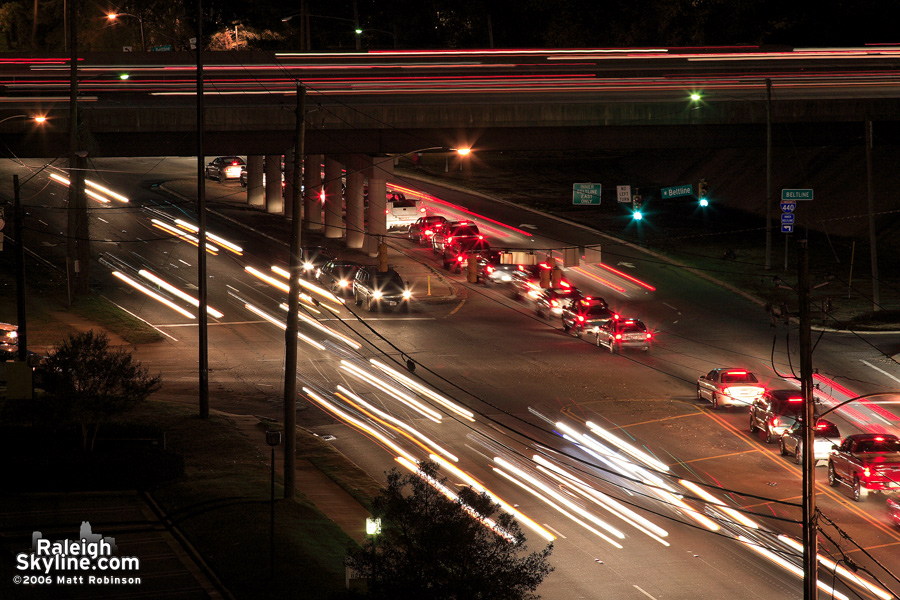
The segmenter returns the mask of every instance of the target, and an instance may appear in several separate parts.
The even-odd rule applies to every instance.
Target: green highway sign
[[[660,197],[663,199],[685,196],[692,196],[693,192],[692,185],[690,184],[671,187],[663,188],[662,187]]]
[[[813,189],[782,189],[781,200],[801,201],[809,201],[813,200]]]
[[[573,205],[601,205],[601,184],[597,183],[573,183]]]

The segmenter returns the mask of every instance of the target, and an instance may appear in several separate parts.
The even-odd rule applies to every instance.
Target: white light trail
[[[436,449],[440,453],[454,462],[458,462],[458,458],[449,451],[445,449],[424,434],[395,417],[379,409],[366,401],[343,386],[339,384],[337,389],[354,401],[375,413],[381,418],[392,423],[405,430],[422,441],[426,446],[430,446],[429,453]]]
[[[609,442],[620,448],[652,469],[665,472],[669,472],[669,467],[651,455],[609,432],[589,420],[586,425],[589,429]]]
[[[186,317],[192,319],[196,318],[193,314],[175,304],[146,287],[137,281],[129,277],[118,271],[113,271],[112,275],[126,283],[132,287],[153,298],[172,309]]]
[[[596,529],[587,523],[557,504],[537,490],[529,486],[524,482],[516,478],[497,467],[491,467],[494,472],[527,491],[551,507],[592,533],[605,540],[618,549],[623,549],[623,546],[611,538]]]
[[[304,386],[302,389],[307,396],[346,422],[375,438],[386,445],[398,454],[410,461],[414,463],[416,459],[405,450],[364,422],[351,415],[308,388]]]
[[[370,363],[382,371],[392,376],[403,384],[428,397],[468,420],[474,422],[474,413],[458,405],[416,381],[399,372],[385,364],[375,359],[370,359]]]
[[[651,488],[653,492],[666,502],[670,503],[684,511],[690,517],[711,531],[718,531],[721,527],[709,518],[699,513],[673,494],[661,489]]]
[[[301,277],[298,280],[299,285],[330,300],[345,304],[346,300],[335,295],[329,291]],[[290,276],[289,272],[280,267],[273,265],[270,269],[274,272],[289,280]]]
[[[687,480],[679,480],[680,484],[691,491],[696,495],[707,501],[717,505],[722,511],[726,513],[738,522],[748,527],[755,529],[759,529],[759,525],[741,512],[734,510],[726,506],[722,501],[715,497],[704,489],[692,482]]]
[[[176,236],[183,240],[187,241],[193,245],[199,247],[200,239],[185,233],[177,228],[154,218],[151,221],[153,225]],[[205,246],[206,251],[211,254],[216,255],[219,249],[215,246],[207,243]]]
[[[182,299],[199,308],[199,300],[182,291],[148,271],[143,269],[139,271],[139,275],[155,283],[166,290]],[[216,318],[221,319],[224,315],[219,311],[207,305],[207,313]]]
[[[625,537],[623,533],[611,525],[607,523],[595,515],[587,511],[551,487],[511,463],[500,457],[495,457],[494,461],[506,470],[510,471],[539,489],[544,493],[574,511],[619,539],[624,539]]]
[[[850,571],[818,553],[817,558],[820,563],[833,573],[836,571],[844,578],[884,600],[892,600],[894,596],[882,589],[859,577]],[[778,539],[801,553],[803,552],[803,548],[802,544],[793,539],[779,533]]]
[[[473,508],[459,500],[457,495],[438,481],[432,478],[421,471],[416,463],[402,457],[396,457],[396,460],[415,473],[450,500],[456,502],[472,517],[505,539],[510,542],[515,542],[515,538],[500,526],[492,519],[484,517],[478,514]]]
[[[217,242],[226,249],[238,255],[242,255],[243,251],[241,247],[217,235],[207,232],[206,237]],[[180,219],[176,219],[175,222],[180,226],[194,233],[199,235],[199,227]]]
[[[250,266],[245,266],[245,272],[246,272],[256,277],[278,289],[283,291],[286,293],[290,292],[288,284],[267,275],[255,268]]]
[[[328,327],[321,324],[314,319],[302,313],[298,313],[298,318],[304,322],[343,342],[357,350],[361,349],[361,345],[344,335]],[[289,307],[283,303],[278,307],[287,312]]]
[[[115,199],[125,203],[129,202],[128,198],[109,189],[91,180],[86,179],[85,182],[86,184]]]
[[[765,557],[774,563],[789,571],[802,579],[804,575],[802,570],[782,557],[764,548],[742,535],[736,538],[743,543],[749,548],[755,552]],[[817,579],[817,587],[833,598],[841,600],[850,600],[847,596],[830,587]]]
[[[371,385],[383,391],[411,408],[425,417],[437,423],[441,423],[442,418],[441,414],[401,391],[373,377],[368,373],[352,363],[345,360],[341,360],[341,367],[346,370],[352,373],[362,381]]]
[[[557,538],[544,528],[529,518],[499,497],[473,477],[456,466],[437,455],[431,454],[430,458],[437,462],[463,480],[478,492],[487,494],[494,502],[498,504],[509,514],[513,516],[548,541],[552,541]]]
[[[287,328],[286,323],[281,321],[257,307],[245,302],[244,307],[248,310],[259,316],[274,325],[284,330]],[[299,332],[297,337],[318,349],[324,351],[325,347],[311,338]]]
[[[660,538],[668,536],[668,532],[609,496],[595,489],[587,483],[541,456],[536,454],[532,457],[538,464],[538,469],[550,476],[592,497],[590,499],[612,512],[617,516],[667,546],[671,545]]]

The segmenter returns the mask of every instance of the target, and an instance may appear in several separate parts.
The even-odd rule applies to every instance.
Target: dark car
[[[445,225],[440,231],[435,233],[432,238],[432,249],[435,254],[442,254],[446,244],[454,239],[471,238],[476,238],[481,235],[476,224],[471,221],[449,221]]]
[[[464,238],[454,238],[444,245],[444,249],[442,255],[442,262],[445,269],[451,271],[460,272],[464,269],[468,268],[468,260],[470,255],[474,255],[479,260],[487,260],[491,252],[490,245],[485,241],[479,237],[468,237]]]
[[[352,294],[353,290],[353,283],[357,270],[363,266],[359,263],[352,261],[337,259],[332,259],[316,270],[316,280],[325,287],[337,295],[344,296]]]
[[[585,333],[599,333],[600,327],[613,319],[617,319],[618,315],[608,308],[606,301],[602,298],[584,297],[563,307],[561,316],[564,332],[572,331],[579,338]]]
[[[329,249],[319,246],[301,247],[301,263],[303,276],[308,279],[315,277],[316,271],[327,263],[335,258]]]
[[[407,235],[408,239],[422,245],[430,245],[432,237],[443,228],[448,221],[444,216],[427,216],[418,218],[414,223],[410,225]]]
[[[221,183],[229,179],[240,180],[241,169],[245,164],[244,160],[237,156],[226,156],[216,158],[206,166],[205,173],[207,178],[216,179]]]
[[[562,281],[558,287],[552,287],[541,290],[534,299],[533,304],[536,315],[543,318],[548,319],[552,316],[558,317],[562,315],[563,309],[573,302],[584,298],[577,288],[566,282]]]
[[[835,424],[824,419],[820,419],[816,423],[814,435],[814,464],[827,461],[833,445],[838,445],[841,441],[840,432]],[[793,455],[797,464],[802,463],[803,447],[805,432],[803,426],[803,422],[798,420],[787,429],[781,436],[780,451],[782,456]]]
[[[800,391],[796,389],[780,389],[778,390],[767,390],[753,401],[750,408],[749,427],[752,434],[762,430],[765,434],[766,443],[771,443],[775,441],[797,421],[802,417],[804,409],[804,399]]]
[[[394,269],[389,269],[385,272],[379,272],[377,266],[365,266],[358,269],[353,284],[353,289],[356,306],[363,306],[370,312],[384,307],[409,309],[412,294],[408,286]]]
[[[610,320],[599,328],[596,338],[597,346],[607,347],[611,353],[617,353],[626,348],[640,349],[645,352],[649,352],[652,340],[652,334],[640,319],[632,318]]]
[[[540,273],[544,267],[539,264],[537,265],[517,265],[517,268],[509,273],[511,279],[510,283],[511,295],[514,300],[535,300],[543,288],[540,285]]]

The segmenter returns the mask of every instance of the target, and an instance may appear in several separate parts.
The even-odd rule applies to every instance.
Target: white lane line
[[[633,585],[633,587],[639,591],[647,597],[652,599],[653,600],[657,600],[656,598],[647,592],[637,585]]]
[[[680,315],[680,311],[675,307],[670,304],[663,302],[664,305],[679,313]]]
[[[541,524],[560,538],[567,539],[565,535],[562,534],[557,530],[546,523]]]
[[[149,322],[121,306],[117,304],[110,299],[104,296],[100,296],[102,297],[120,309],[151,327],[158,332],[176,342],[178,341],[176,338],[150,323]]]
[[[862,363],[879,372],[899,383],[900,383],[900,379],[878,367],[872,364],[865,360],[861,359]]]

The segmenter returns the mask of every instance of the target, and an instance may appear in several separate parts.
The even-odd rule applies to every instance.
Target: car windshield
[[[476,236],[480,233],[476,225],[462,225],[455,228],[452,235],[457,237],[466,236]]]
[[[401,196],[400,197],[394,196],[393,198],[389,197],[387,201],[392,201],[394,208],[399,208],[403,207],[408,208],[416,208],[416,200],[411,200]]]
[[[402,291],[404,288],[404,284],[398,273],[395,271],[384,273],[377,273],[373,274],[372,285],[375,289],[385,292]]]
[[[483,240],[475,238],[460,240],[458,248],[461,252],[478,251],[488,251],[490,248],[488,243]]]
[[[722,383],[728,383],[732,384],[736,383],[753,384],[759,383],[758,381],[752,373],[746,372],[732,372],[728,373],[723,373],[721,377]]]
[[[900,452],[900,439],[894,438],[875,438],[877,439],[863,440],[857,442],[853,452],[862,453],[889,452]]]
[[[775,413],[783,415],[789,415],[798,416],[804,411],[804,403],[802,401],[794,401],[780,400],[775,403],[773,407]]]
[[[816,424],[815,437],[839,438],[840,436],[839,431],[833,423],[825,422],[820,422]]]

